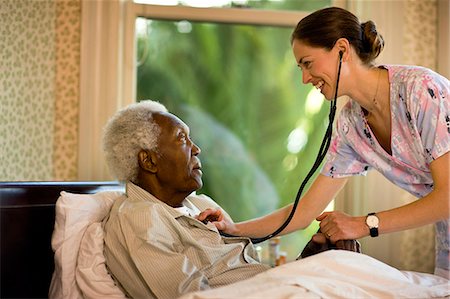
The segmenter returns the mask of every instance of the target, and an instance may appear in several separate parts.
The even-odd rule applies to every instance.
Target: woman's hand
[[[217,229],[224,232],[228,234],[234,234],[236,231],[236,227],[233,221],[224,215],[220,209],[214,209],[208,208],[199,214],[196,218],[200,221],[205,222],[203,223],[211,222],[215,225]]]
[[[358,239],[365,236],[369,235],[369,229],[365,222],[365,217],[353,217],[344,213],[337,211],[331,212],[326,212],[317,217],[316,220],[320,222],[320,230],[333,244],[340,240],[347,240]]]

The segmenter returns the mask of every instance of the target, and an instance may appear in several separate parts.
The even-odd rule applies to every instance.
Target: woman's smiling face
[[[302,72],[302,81],[304,85],[310,83],[314,86],[324,95],[326,99],[331,100],[334,98],[335,86],[337,73],[336,56],[333,51],[328,51],[327,49],[310,46],[295,38],[292,44],[293,53],[298,66]]]

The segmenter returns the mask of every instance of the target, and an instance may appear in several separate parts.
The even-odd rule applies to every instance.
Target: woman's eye
[[[306,60],[303,64],[306,69],[309,69],[311,65],[311,62],[307,61]]]

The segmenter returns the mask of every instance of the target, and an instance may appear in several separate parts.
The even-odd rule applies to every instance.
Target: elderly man
[[[108,269],[126,294],[134,298],[175,298],[187,292],[208,289],[232,283],[251,277],[268,269],[268,266],[260,264],[253,246],[248,238],[223,238],[212,223],[199,221],[195,217],[202,209],[220,207],[205,195],[194,195],[194,191],[202,187],[202,177],[201,164],[199,159],[200,149],[190,138],[188,126],[173,114],[168,113],[164,105],[151,101],[145,101],[129,106],[117,113],[107,124],[104,134],[104,149],[109,169],[119,180],[126,181],[126,197],[115,203],[105,224],[105,253]]]
[[[116,201],[105,223],[105,254],[107,267],[119,286],[131,298],[176,298],[188,292],[218,287],[246,279],[267,270],[268,266],[260,264],[254,247],[249,238],[241,237],[225,237],[220,235],[215,225],[202,217],[200,222],[196,217],[202,210],[209,209],[220,211],[220,207],[211,199],[204,195],[197,195],[193,192],[202,187],[201,163],[198,156],[202,150],[190,139],[188,126],[159,103],[152,101],[145,101],[129,106],[118,112],[108,123],[104,132],[103,145],[107,162],[111,172],[119,180],[126,182],[126,196]],[[330,248],[317,234],[314,238],[318,243],[311,241],[303,252],[302,258]],[[342,249],[354,250],[351,243],[342,245]]]

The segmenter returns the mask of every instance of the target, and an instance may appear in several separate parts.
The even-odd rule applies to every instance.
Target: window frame
[[[135,21],[137,17],[141,17],[151,19],[180,21],[183,20],[205,22],[211,22],[237,24],[278,26],[283,27],[294,28],[300,19],[311,12],[300,11],[296,12],[292,11],[272,10],[264,10],[248,8],[202,8],[183,6],[170,6],[143,4],[133,3],[130,7],[130,11],[127,16],[125,36],[130,36],[129,41],[134,45],[133,49],[128,48],[126,59],[133,59],[127,61],[126,65],[133,65],[132,69],[128,69],[127,77],[132,78],[131,85],[132,89],[127,91],[129,98],[136,99],[136,58]]]

